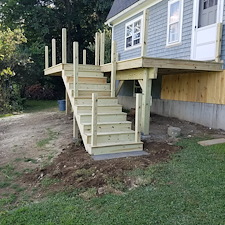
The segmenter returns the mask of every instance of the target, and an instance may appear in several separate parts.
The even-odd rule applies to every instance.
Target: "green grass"
[[[57,100],[27,100],[25,105],[25,109],[24,111],[25,113],[29,113],[41,111],[57,110]]]
[[[103,225],[124,225],[128,224],[137,225],[147,224],[180,225],[221,225],[225,224],[225,157],[225,144],[208,147],[199,146],[196,139],[186,139],[179,143],[184,149],[178,153],[176,153],[171,161],[167,163],[163,163],[152,166],[144,171],[140,170],[135,170],[128,175],[132,177],[140,177],[145,182],[138,188],[128,191],[121,195],[117,195],[109,194],[101,197],[85,200],[81,198],[78,191],[70,193],[62,193],[50,196],[46,199],[38,203],[19,207],[15,210],[0,212],[0,225],[21,224],[72,225],[72,224]]]
[[[3,118],[13,116],[13,114],[0,114],[0,118]]]
[[[52,131],[51,129],[47,129],[47,136],[48,134],[47,138],[41,140],[37,142],[37,146],[40,148],[45,146],[45,145],[49,144],[49,142],[57,138],[57,132]]]

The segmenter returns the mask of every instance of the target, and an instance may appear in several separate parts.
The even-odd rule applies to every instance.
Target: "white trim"
[[[125,39],[124,37],[125,43],[125,51],[133,49],[141,46],[142,42],[143,30],[143,15],[140,16],[130,21],[125,24]],[[126,45],[126,41],[127,37],[126,36],[127,26],[128,26],[135,23],[136,22],[138,21],[141,21],[140,34],[140,43],[135,45],[133,45],[133,40],[134,42],[133,38],[134,32],[132,35],[132,46],[128,47]]]
[[[170,47],[171,45],[171,47],[181,43],[182,41],[182,37],[183,21],[183,6],[184,8],[183,0],[170,0],[168,1],[167,20],[167,32],[166,47]],[[170,37],[169,33],[170,21],[169,23],[170,19],[170,15],[171,5],[177,2],[180,2],[179,17],[179,23],[178,21],[179,29],[179,36],[177,41],[172,41],[174,42],[169,43],[169,35]]]
[[[147,9],[160,2],[164,0],[141,0],[136,3],[132,5],[128,8],[119,13],[105,22],[106,25],[110,24],[114,26],[118,24],[123,22],[139,13],[143,12],[146,8]]]
[[[192,29],[191,52],[190,59],[193,59],[194,61],[195,51],[195,47],[196,33],[196,29],[198,29],[199,10],[199,6],[200,0],[194,0],[193,5],[193,14]],[[217,11],[217,22],[215,23],[223,23],[224,5],[224,0],[218,0]]]

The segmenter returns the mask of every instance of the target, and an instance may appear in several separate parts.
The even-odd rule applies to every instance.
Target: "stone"
[[[181,134],[181,129],[177,127],[174,127],[170,126],[169,128],[168,126],[168,131],[167,132],[168,136],[175,138],[180,136]]]

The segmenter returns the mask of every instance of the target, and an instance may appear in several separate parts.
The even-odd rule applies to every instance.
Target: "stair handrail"
[[[78,42],[73,42],[73,73],[74,81],[73,83],[74,87],[73,85],[74,93],[74,98],[78,97],[78,73],[79,57],[79,46]]]
[[[98,105],[98,94],[96,93],[92,93],[92,113],[91,130],[91,144],[92,148],[93,146],[97,146],[97,121]]]
[[[135,142],[140,142],[141,140],[141,117],[142,111],[141,113],[142,105],[142,95],[141,93],[137,93],[136,96],[136,103],[135,118]]]

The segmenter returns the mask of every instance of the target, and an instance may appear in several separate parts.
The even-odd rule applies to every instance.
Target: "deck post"
[[[95,65],[99,65],[100,50],[100,36],[99,32],[96,32],[95,37]]]
[[[116,90],[116,95],[117,97],[124,83],[124,80],[120,80],[118,86]]]
[[[78,97],[78,73],[79,57],[79,47],[78,42],[73,42],[73,73],[74,79],[73,86],[74,94],[74,98]]]
[[[49,59],[48,46],[45,46],[45,69],[49,68]]]
[[[100,65],[104,65],[105,51],[105,30],[102,34],[101,32],[100,41],[101,39],[100,44]]]
[[[217,26],[217,32],[216,47],[216,51],[215,60],[216,62],[220,62],[221,54],[221,49],[222,35],[222,31],[223,25],[222,23],[218,23]]]
[[[52,66],[55,66],[56,64],[56,39],[52,39]]]
[[[66,28],[63,28],[62,31],[62,64],[66,64],[67,62],[67,39]]]
[[[75,111],[73,114],[73,138],[74,140],[78,140],[79,138],[79,128],[76,120]]]
[[[98,103],[98,97],[97,93],[92,93],[92,116],[91,133],[91,145],[92,147],[97,145],[97,117],[98,109],[97,111]]]
[[[83,51],[83,65],[86,65],[87,61],[86,63],[87,59],[87,53],[85,48]]]
[[[152,81],[153,80],[149,79],[149,72],[152,71],[154,72],[154,70],[145,69],[143,76],[143,81],[142,98],[142,123],[141,121],[142,127],[142,131],[143,135],[149,135],[150,115],[150,110],[152,98],[151,95]]]
[[[111,59],[112,68],[111,69],[111,97],[115,97],[115,87],[116,77],[117,61],[117,56],[116,52],[117,46],[115,41],[113,41],[112,44]]]
[[[146,49],[147,41],[147,35],[148,27],[149,13],[149,9],[145,9],[143,13],[143,32],[144,30],[142,37],[141,54],[142,57],[146,56],[146,52],[147,48]]]
[[[141,115],[142,99],[142,94],[136,94],[136,105],[135,120],[135,142],[140,142],[141,140]]]
[[[65,91],[66,93],[65,92],[66,100],[66,115],[69,115],[71,111],[72,107],[71,109],[71,104],[68,93],[67,94],[67,90]]]

